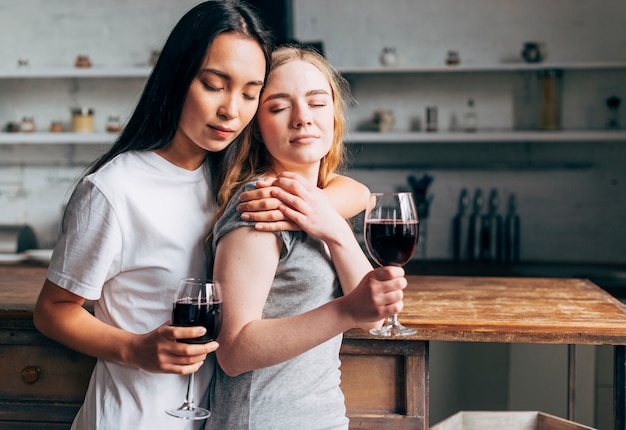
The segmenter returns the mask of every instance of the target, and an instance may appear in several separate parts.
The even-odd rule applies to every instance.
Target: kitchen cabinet
[[[70,99],[77,99],[81,91],[81,86],[93,86],[95,82],[101,85],[112,83],[126,82],[124,86],[110,85],[100,89],[89,88],[94,93],[91,97],[97,99],[99,94],[106,93],[107,98],[123,95],[128,98],[128,84],[132,87],[134,92],[139,95],[151,71],[151,67],[143,66],[135,67],[101,67],[79,68],[21,68],[0,70],[0,96],[3,92],[3,86],[10,86],[12,82],[19,82],[23,87],[25,82],[31,84],[19,92],[17,97],[12,97],[11,105],[21,105],[22,112],[31,112],[35,109],[41,111],[44,107],[51,106],[58,109],[59,101],[54,98],[51,91],[53,82],[69,81]],[[8,122],[20,119],[13,117],[0,118],[3,130],[0,134],[0,144],[110,144],[117,138],[117,133],[97,132],[90,133],[54,132],[40,131],[46,129],[47,124],[35,118],[38,124],[38,132],[5,132],[4,127]],[[129,113],[132,107],[123,101],[117,101],[116,110]],[[33,96],[30,92],[39,92],[38,105],[33,105]],[[98,115],[99,106],[94,106]]]
[[[463,92],[464,82],[472,79],[472,90],[487,88],[496,76],[513,75],[527,79],[543,72],[556,70],[562,72],[564,82],[573,74],[610,73],[615,77],[615,86],[622,82],[626,73],[626,62],[573,62],[569,63],[507,63],[492,65],[460,65],[421,67],[348,67],[338,70],[346,77],[352,88],[353,95],[361,105],[368,105],[372,111],[382,106],[370,106],[373,102],[382,105],[384,109],[398,110],[399,116],[406,115],[404,111],[415,109],[413,103],[432,103],[432,99],[437,97],[436,92]],[[457,106],[458,131],[442,131],[448,129],[440,115],[438,132],[411,131],[412,124],[400,125],[391,132],[369,131],[367,122],[363,122],[364,110],[361,106],[354,108],[351,112],[361,116],[361,124],[352,124],[346,140],[353,144],[370,144],[471,143],[586,142],[626,142],[626,133],[624,129],[609,130],[601,125],[586,129],[540,130],[536,127],[490,126],[481,129],[481,120],[479,115],[477,132],[462,132],[462,108]],[[423,96],[424,100],[411,100],[413,87],[419,87],[422,80],[433,79],[439,79],[437,88],[423,90],[429,95]],[[499,101],[513,98],[514,94],[495,94],[495,90],[491,90],[490,97]],[[509,82],[500,85],[499,91],[515,91]],[[573,92],[574,88],[563,85],[563,98],[570,96],[565,91]],[[448,95],[442,103],[449,103],[455,96]],[[423,116],[420,120],[420,130],[426,129]],[[562,106],[563,112],[580,106],[568,106]],[[444,76],[455,80],[443,82],[439,80]],[[387,80],[391,77],[397,79],[398,85]],[[398,103],[397,109],[390,107],[388,103]],[[489,98],[484,98],[483,105],[491,103]],[[602,106],[607,116],[609,108]],[[485,77],[478,83],[476,77]],[[404,117],[404,123],[411,122]],[[541,94],[533,95],[540,98]]]
[[[19,265],[0,265],[0,430],[35,429],[67,430],[82,403],[96,359],[73,351],[39,333],[32,322],[32,311],[47,270],[44,266]],[[427,345],[419,339],[400,342],[377,340],[357,330],[352,330],[345,335],[341,351],[342,367],[342,388],[345,394],[347,410],[352,422],[350,428],[367,430],[381,428],[398,429],[427,427],[427,398],[416,387],[427,387]]]
[[[46,268],[38,265],[0,265],[0,349],[0,430],[37,429],[67,430],[83,400],[95,360],[69,349],[39,333],[32,323],[32,311],[36,298],[45,278]]]
[[[45,337],[36,330],[32,323],[32,318],[25,318],[22,312],[13,313],[5,312],[0,320],[0,414],[0,429],[60,429],[68,429],[83,400],[95,360],[67,348]]]

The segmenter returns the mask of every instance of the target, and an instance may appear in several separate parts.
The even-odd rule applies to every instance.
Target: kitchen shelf
[[[487,65],[452,65],[430,66],[419,67],[415,66],[360,66],[338,68],[340,72],[345,75],[374,74],[395,74],[460,73],[493,72],[513,72],[536,71],[560,69],[561,70],[597,70],[626,69],[626,61],[614,62],[576,62],[554,63],[506,63]]]
[[[112,144],[119,134],[114,133],[86,133],[64,132],[59,133],[41,132],[20,132],[14,133],[4,132],[0,134],[0,144]]]
[[[349,132],[346,137],[347,143],[356,144],[395,143],[406,144],[431,143],[457,143],[464,142],[469,143],[546,142],[626,142],[626,130],[608,131],[597,130],[597,131],[574,130],[570,131],[519,131],[465,132],[392,132],[385,133],[377,132]]]
[[[408,144],[433,143],[486,143],[539,142],[626,142],[626,131],[584,131],[519,131],[475,132],[471,133],[463,132],[391,132],[387,133],[373,132],[349,132],[346,136],[346,143],[351,144],[376,144],[385,143]],[[0,137],[0,144],[110,144],[114,142],[118,135],[114,133],[77,133],[69,132],[55,133],[43,132],[25,133],[19,132],[15,133],[1,132]]]
[[[0,69],[0,79],[44,79],[55,78],[59,79],[68,78],[147,78],[153,68],[146,66],[136,67],[102,67],[80,68],[71,67],[55,68],[30,68],[30,67],[14,69]]]
[[[340,72],[346,75],[371,74],[408,74],[431,73],[465,73],[488,72],[511,72],[534,71],[558,69],[565,70],[593,70],[626,69],[626,61],[622,62],[581,62],[559,63],[507,63],[487,65],[449,65],[419,67],[415,66],[391,66],[387,67],[371,66],[359,66],[338,68]],[[59,67],[34,68],[28,67],[12,69],[0,69],[0,79],[15,79],[82,78],[147,78],[152,71],[152,67],[146,66],[132,66],[130,67],[93,67],[89,68]]]

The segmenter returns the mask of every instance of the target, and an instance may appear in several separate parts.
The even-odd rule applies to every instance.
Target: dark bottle
[[[510,195],[508,203],[508,209],[504,224],[504,258],[506,262],[518,262],[520,259],[520,218],[517,212],[517,206],[515,193]]]
[[[469,217],[468,242],[468,259],[471,261],[476,261],[480,258],[481,242],[481,223],[483,200],[482,191],[478,188],[474,194],[472,214]]]
[[[469,210],[469,195],[467,189],[463,188],[460,193],[458,212],[453,219],[453,245],[454,261],[464,261],[469,259],[469,243],[468,245],[470,221]]]
[[[492,188],[489,199],[489,206],[488,213],[482,216],[481,231],[481,249],[480,258],[484,261],[502,261],[503,257],[502,248],[502,217],[498,214],[499,198],[497,190]]]

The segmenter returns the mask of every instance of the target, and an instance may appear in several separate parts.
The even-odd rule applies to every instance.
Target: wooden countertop
[[[40,290],[44,282],[47,272],[47,268],[40,265],[18,264],[20,265],[0,265],[0,315],[8,313],[21,312],[31,314],[34,307]]]
[[[617,344],[626,345],[626,306],[592,282],[586,279],[486,277],[409,276],[409,286],[405,291],[405,308],[400,317],[402,323],[417,328],[419,338],[429,340],[469,341],[474,342],[514,342],[572,344]]]
[[[626,345],[626,306],[596,285],[584,279],[487,277],[435,276],[408,276],[409,285],[405,291],[405,307],[399,318],[403,324],[417,328],[418,333],[408,339],[447,341],[577,344],[603,344]],[[21,315],[30,316],[46,274],[46,267],[23,265],[0,265],[0,317]],[[354,329],[345,334],[351,338],[377,339],[362,330]]]

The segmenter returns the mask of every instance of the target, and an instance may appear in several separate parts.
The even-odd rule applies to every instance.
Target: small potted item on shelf
[[[111,115],[107,117],[106,130],[106,131],[110,133],[119,133],[121,130],[121,124],[119,116],[115,116]]]
[[[29,117],[25,116],[22,120],[19,127],[21,132],[35,132],[36,130],[36,125],[33,117]]]
[[[64,130],[64,128],[62,122],[58,120],[53,120],[50,125],[49,130],[50,132],[55,133],[63,132]]]
[[[21,131],[20,130],[20,122],[10,121],[5,125],[4,131],[12,133]]]
[[[522,57],[526,62],[531,63],[537,63],[541,62],[546,59],[547,54],[546,45],[542,42],[525,42],[521,53]]]
[[[76,57],[75,63],[75,67],[80,68],[88,68],[92,67],[92,64],[90,59],[88,55],[83,55],[81,54]]]
[[[393,112],[390,110],[378,110],[373,113],[373,117],[372,122],[376,131],[383,132],[389,132],[393,127],[395,123],[395,118]]]
[[[396,48],[394,47],[384,47],[381,53],[380,57],[380,61],[382,65],[387,66],[392,66],[397,64],[397,57]]]
[[[449,50],[447,53],[446,62],[447,65],[459,65],[460,63],[460,57],[458,51],[453,50]]]

